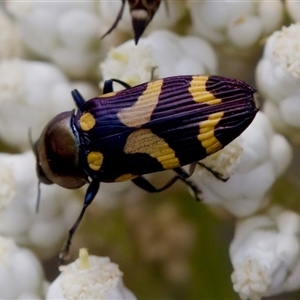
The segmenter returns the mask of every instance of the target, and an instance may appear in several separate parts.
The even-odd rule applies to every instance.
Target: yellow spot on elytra
[[[97,171],[100,169],[103,162],[103,154],[99,152],[93,151],[87,155],[87,161],[89,166],[92,170]]]
[[[91,129],[95,126],[96,122],[95,118],[93,117],[91,113],[87,112],[80,117],[79,121],[80,127],[83,131],[87,131]]]
[[[220,112],[216,113],[210,114],[207,120],[201,122],[199,126],[199,134],[197,137],[205,149],[207,154],[212,154],[223,148],[223,146],[218,140],[215,136],[214,131],[214,130],[216,126],[222,118],[224,114],[223,112]]]
[[[138,175],[134,175],[129,173],[128,174],[124,174],[115,179],[114,182],[120,182],[134,179],[134,178],[138,177]]]
[[[188,89],[189,92],[192,96],[194,101],[198,103],[204,103],[208,105],[213,105],[218,104],[222,102],[222,99],[218,98],[217,98],[210,92],[206,90],[206,83],[209,78],[208,76],[193,76],[192,80]]]
[[[176,156],[175,151],[171,148],[169,146],[163,139],[156,135],[152,133],[151,129],[139,129],[130,134],[127,140],[124,149],[125,154],[141,153],[145,153],[156,159],[160,162],[164,169],[172,169],[180,166],[180,162]]]
[[[139,127],[144,124],[150,121],[153,112],[159,100],[159,96],[161,92],[162,88],[163,80],[156,80],[148,83],[146,89],[141,96],[139,96],[136,102],[130,107],[125,108],[121,110],[117,115],[121,122],[125,125],[129,127]]]

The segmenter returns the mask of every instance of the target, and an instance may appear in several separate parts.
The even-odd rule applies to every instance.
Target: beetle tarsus
[[[216,171],[209,167],[208,167],[204,164],[200,162],[197,162],[198,165],[204,168],[212,174],[212,175],[219,180],[223,181],[224,182],[229,181],[227,180],[231,177],[224,177],[223,174],[220,173]]]

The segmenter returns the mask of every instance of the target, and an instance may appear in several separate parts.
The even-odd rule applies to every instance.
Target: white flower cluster
[[[112,49],[108,54],[106,59],[100,66],[101,72],[104,80],[112,78],[117,78],[133,86],[151,80],[151,76],[154,68],[154,76],[161,78],[170,76],[192,74],[215,74],[217,70],[217,60],[214,51],[208,42],[200,38],[191,36],[181,37],[168,31],[155,31],[145,38],[141,38],[137,46],[132,40],[126,42],[118,47]],[[118,85],[123,90],[123,86]]]
[[[300,95],[300,57],[299,53],[300,45],[300,23],[295,23],[288,27],[284,27],[279,31],[275,32],[267,39],[263,55],[257,67],[256,74],[256,79],[258,87],[265,100],[265,111],[274,125],[276,129],[290,137],[295,143],[299,143],[300,121],[299,117],[300,111],[300,103],[299,99]]]
[[[234,238],[230,246],[230,258],[233,266],[232,281],[234,289],[242,299],[256,300],[300,288],[300,215],[289,208],[273,206],[270,192],[275,182],[285,175],[290,164],[296,164],[288,139],[299,146],[300,110],[300,23],[291,24],[291,20],[300,21],[300,5],[295,1],[228,1],[162,1],[159,9],[137,45],[127,37],[134,36],[127,3],[122,19],[111,35],[102,40],[102,36],[114,22],[122,1],[4,1],[0,7],[0,218],[0,299],[135,299],[134,295],[124,287],[119,269],[108,258],[89,256],[83,249],[77,261],[60,268],[61,274],[52,284],[47,293],[45,279],[39,260],[49,259],[60,251],[66,233],[74,222],[80,210],[78,199],[82,201],[85,191],[70,191],[54,185],[48,186],[42,185],[39,212],[35,212],[38,190],[35,166],[36,162],[28,137],[30,127],[35,141],[37,136],[52,117],[60,112],[75,109],[70,93],[75,87],[88,99],[96,96],[107,79],[116,78],[133,86],[155,78],[191,74],[211,74],[236,77],[254,82],[263,100],[262,110],[244,133],[221,151],[204,159],[190,179],[199,190],[204,203],[228,212],[237,219]],[[96,197],[101,207],[115,207],[115,198],[123,200],[142,199],[144,194],[136,194],[127,182],[118,185],[106,185]],[[167,221],[163,232],[173,242],[177,230],[169,231]],[[219,173],[227,182],[217,179],[213,172]],[[115,90],[124,89],[120,84],[114,84]],[[184,263],[177,265],[174,258],[174,266],[188,266]],[[193,233],[188,246],[192,248]],[[280,29],[284,22],[289,25]],[[290,19],[284,20],[286,14]]]
[[[99,29],[100,25],[99,19],[96,12],[97,8],[97,3],[92,1],[58,2],[51,2],[21,1],[16,2],[12,1],[8,1],[6,7],[13,18],[25,44],[33,54],[52,61],[68,75],[73,78],[79,79],[95,77],[95,65],[98,59],[98,55],[100,47]]]

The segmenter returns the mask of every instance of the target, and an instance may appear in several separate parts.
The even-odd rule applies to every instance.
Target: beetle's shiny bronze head
[[[78,159],[79,145],[71,127],[71,119],[75,111],[70,111],[68,112],[64,112],[58,115],[50,121],[44,129],[40,137],[34,145],[34,150],[37,161],[37,175],[41,183],[50,184],[54,183],[66,188],[73,189],[81,187],[87,182],[81,169],[80,170]]]

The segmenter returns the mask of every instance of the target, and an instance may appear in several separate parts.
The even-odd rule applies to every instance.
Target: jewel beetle
[[[54,183],[73,190],[89,183],[81,213],[70,231],[62,256],[68,253],[72,237],[83,216],[86,209],[93,200],[98,191],[100,182],[117,182],[129,180],[148,192],[157,192],[166,189],[179,179],[189,185],[197,195],[197,190],[187,178],[191,175],[193,168],[198,161],[220,150],[242,133],[253,120],[258,110],[255,94],[255,89],[240,80],[210,75],[193,75],[189,76],[175,76],[156,80],[131,87],[116,79],[106,80],[102,95],[85,101],[77,90],[71,92],[78,109],[61,113],[52,119],[44,129],[34,146],[39,182],[47,184]],[[141,175],[172,169],[177,175],[162,187],[156,188]],[[113,93],[113,82],[119,82],[127,88]],[[192,166],[189,174],[181,167],[189,164]]]
[[[135,44],[137,44],[144,31],[153,18],[155,14],[159,8],[161,0],[146,0],[148,1],[140,0],[127,0],[129,7],[135,39]],[[112,32],[117,26],[122,17],[126,1],[122,0],[122,4],[119,12],[115,21],[108,31],[101,37],[103,38]],[[166,4],[167,6],[167,0],[165,0]]]

